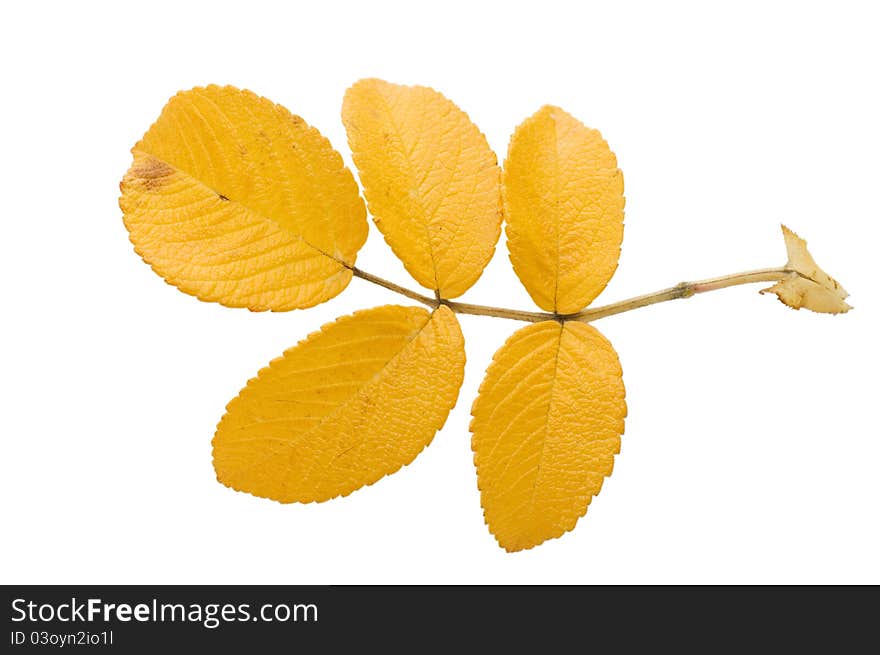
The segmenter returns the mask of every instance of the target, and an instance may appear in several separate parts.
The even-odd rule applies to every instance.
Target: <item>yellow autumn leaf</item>
[[[491,258],[500,233],[501,212],[500,173],[495,156],[482,133],[456,105],[434,90],[418,86],[401,86],[374,79],[358,81],[346,92],[342,114],[351,148],[371,214],[388,243],[409,272],[422,286],[436,291],[442,299],[458,297],[474,284]]]
[[[852,307],[843,300],[849,295],[841,285],[818,266],[808,250],[806,241],[783,225],[782,228],[788,256],[788,261],[785,268],[794,272],[768,289],[763,289],[760,293],[775,293],[781,302],[794,309],[806,308],[815,312],[836,314],[848,312]]]
[[[623,233],[623,178],[615,157],[598,131],[586,127],[579,121],[558,107],[545,106],[519,126],[512,137],[504,167],[502,188],[509,251],[514,270],[537,305],[549,313],[570,314],[582,310],[604,289],[617,267]]]
[[[366,212],[355,181],[339,155],[319,132],[282,107],[252,93],[231,87],[210,86],[179,93],[168,102],[155,124],[133,148],[134,162],[121,183],[120,206],[136,252],[162,277],[188,294],[234,307],[280,311],[313,306],[339,294],[349,283],[356,254],[367,237]]]
[[[608,341],[594,328],[583,323],[546,321],[528,326],[514,333],[495,355],[472,408],[472,444],[485,520],[501,546],[510,551],[525,550],[571,530],[612,471],[614,455],[619,452],[626,413],[625,394],[618,356]]]
[[[321,502],[348,493],[374,482],[411,462],[441,428],[456,400],[463,376],[465,357],[462,335],[455,315],[443,305],[431,313],[419,307],[383,306],[349,315],[322,327],[258,373],[228,406],[214,436],[214,464],[219,481],[231,488],[283,502]]]

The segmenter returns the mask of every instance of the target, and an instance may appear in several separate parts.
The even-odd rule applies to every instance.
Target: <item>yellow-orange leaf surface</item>
[[[355,181],[339,155],[319,132],[284,108],[250,92],[230,87],[209,86],[179,93],[168,102],[157,121],[133,148],[134,162],[122,181],[120,205],[136,251],[168,282],[200,299],[248,309],[281,311],[312,306],[339,294],[350,281],[356,254],[367,238],[366,212]]]
[[[418,86],[402,86],[367,78],[355,84],[346,92],[342,113],[354,159],[372,215],[386,240],[412,276],[424,287],[438,291],[442,298],[456,298],[474,284],[491,258],[499,235],[501,218],[500,173],[495,156],[481,132],[456,105],[434,90]]]
[[[623,178],[615,157],[598,131],[589,128],[561,109],[546,105],[518,127],[511,140],[503,174],[503,197],[510,258],[517,274],[536,304],[546,311],[566,314],[580,311],[604,289],[616,269],[623,235]]]
[[[214,436],[214,463],[218,479],[231,488],[283,502],[325,501],[374,482],[411,462],[443,425],[450,409],[454,406],[462,380],[465,357],[462,335],[455,315],[443,305],[431,314],[419,307],[383,306],[346,316],[324,326],[258,373],[228,406]]]
[[[626,408],[620,363],[612,346],[595,328],[581,323],[548,321],[531,325],[516,332],[495,355],[472,408],[472,444],[485,520],[501,546],[510,551],[530,548],[572,529],[612,470],[614,455],[619,452]]]

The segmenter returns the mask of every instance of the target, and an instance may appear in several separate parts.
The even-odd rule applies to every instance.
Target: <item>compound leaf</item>
[[[431,313],[419,307],[384,306],[345,316],[315,332],[258,373],[228,406],[214,436],[214,465],[219,480],[231,488],[282,502],[319,502],[343,495],[374,482],[411,462],[441,428],[455,403],[463,376],[465,357],[462,335],[455,315],[444,305]]]
[[[419,284],[435,291],[443,298],[456,298],[474,284],[491,258],[500,232],[501,213],[500,174],[496,158],[483,135],[463,111],[439,93],[426,87],[397,85],[375,79],[356,82],[346,93],[342,113],[354,161],[358,169],[368,204],[376,224],[395,253]]]
[[[590,129],[558,107],[545,106],[518,127],[511,140],[503,174],[503,200],[510,257],[515,271],[536,304],[546,311],[564,314],[580,311],[604,289],[616,269],[623,235],[623,178],[615,157],[598,131]]]
[[[549,321],[533,324],[514,333],[494,356],[472,408],[472,445],[485,521],[501,546],[510,552],[530,548],[571,530],[612,471],[614,455],[618,453],[626,414],[625,396],[620,365],[612,345],[594,328],[583,323]]]
[[[179,93],[168,102],[155,124],[133,148],[134,162],[122,181],[120,204],[134,249],[162,277],[188,294],[234,307],[280,311],[312,306],[334,297],[348,285],[356,254],[367,237],[366,211],[354,179],[337,152],[320,133],[286,109],[252,93],[232,87],[209,86]]]

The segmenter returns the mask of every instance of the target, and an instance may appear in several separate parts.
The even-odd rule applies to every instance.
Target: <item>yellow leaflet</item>
[[[367,235],[366,212],[355,181],[339,155],[319,132],[284,108],[250,92],[230,87],[210,86],[176,94],[167,104],[156,122],[133,148],[134,163],[122,180],[120,206],[135,249],[165,280],[200,299],[248,309],[281,311],[312,306],[336,296],[349,283],[355,258]]]
[[[618,454],[626,413],[621,367],[613,347],[595,328],[581,323],[548,321],[528,326],[513,334],[495,355],[472,408],[472,444],[485,520],[501,546],[510,551],[527,549],[571,530],[612,471],[614,454]]]
[[[455,314],[441,305],[433,314],[419,307],[383,306],[349,315],[322,327],[258,373],[228,406],[214,436],[214,464],[219,480],[232,488],[282,502],[326,501],[374,482],[411,462],[443,425],[456,400],[463,376],[465,357],[462,335]]]
[[[424,287],[438,291],[442,298],[456,298],[474,284],[491,258],[499,235],[501,218],[500,173],[495,156],[484,137],[464,112],[438,92],[424,87],[395,85],[373,78],[355,83],[346,93],[342,113],[350,144],[371,213],[388,243],[413,277]]]
[[[616,269],[623,235],[623,178],[615,157],[598,131],[588,128],[558,107],[545,106],[518,127],[511,140],[503,175],[503,196],[510,258],[517,274],[536,304],[546,311],[567,314],[579,311],[589,304],[604,288]]]

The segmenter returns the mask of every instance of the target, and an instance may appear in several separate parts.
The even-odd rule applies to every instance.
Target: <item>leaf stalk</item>
[[[794,274],[801,275],[797,271],[785,267],[767,268],[731,274],[689,282],[683,282],[668,288],[601,306],[588,308],[574,314],[562,314],[519,310],[458,302],[424,295],[354,267],[350,267],[353,275],[433,308],[443,305],[460,314],[477,315],[531,322],[539,322],[548,320],[590,322],[621,313],[663,302],[691,297],[698,294],[735,286],[760,282],[775,282]]]

